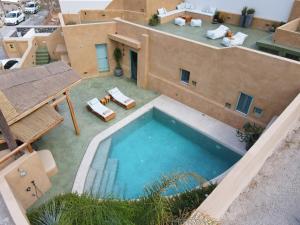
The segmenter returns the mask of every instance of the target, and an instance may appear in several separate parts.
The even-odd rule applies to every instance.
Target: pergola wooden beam
[[[71,116],[73,124],[75,129],[76,135],[80,135],[80,131],[77,120],[76,119],[76,118],[73,105],[69,95],[69,91],[67,91],[63,94],[65,94],[67,102]]]
[[[12,133],[4,116],[1,110],[0,111],[0,129],[4,138],[4,139],[6,142],[8,147],[11,151],[17,148],[18,147],[15,139]]]

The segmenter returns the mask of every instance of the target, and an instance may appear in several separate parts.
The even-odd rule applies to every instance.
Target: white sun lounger
[[[108,121],[115,118],[115,112],[108,108],[102,104],[101,103],[97,98],[95,98],[87,102],[87,106],[89,109],[90,110],[102,119],[107,122]]]
[[[248,36],[248,35],[241,32],[236,33],[233,37],[229,38],[228,37],[224,37],[222,41],[222,45],[227,46],[225,47],[230,47],[234,46],[243,45],[244,42]]]
[[[108,92],[112,98],[114,102],[115,102],[120,105],[126,109],[130,109],[134,107],[136,104],[134,100],[126,96],[116,87],[112,89],[108,91]]]
[[[224,37],[229,29],[229,28],[223,25],[220,25],[217,29],[213,30],[208,30],[206,36],[209,38],[214,40],[217,39]]]

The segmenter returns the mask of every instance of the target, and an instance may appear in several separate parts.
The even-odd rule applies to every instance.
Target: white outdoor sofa
[[[236,46],[243,45],[243,44],[248,36],[248,35],[241,32],[236,33],[233,37],[229,38],[228,37],[224,37],[222,41],[222,45],[226,46],[227,47],[231,47]]]
[[[171,16],[181,13],[187,12],[212,17],[214,16],[217,10],[215,7],[205,7],[201,9],[195,8],[192,4],[188,3],[182,3],[178,5],[177,4],[176,10],[168,11],[164,8],[162,8],[158,9],[158,17],[161,19]]]

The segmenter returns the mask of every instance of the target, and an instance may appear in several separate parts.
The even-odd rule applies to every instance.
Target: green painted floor
[[[80,137],[75,135],[73,126],[66,102],[60,105],[59,110],[60,114],[64,116],[65,120],[60,126],[54,129],[33,145],[35,149],[47,149],[51,150],[59,170],[58,174],[51,178],[52,184],[52,188],[32,207],[35,207],[48,200],[52,197],[61,193],[66,193],[71,191],[76,174],[87,147],[92,138],[97,134],[127,116],[140,107],[157,97],[159,95],[154,92],[138,88],[134,82],[124,78],[106,77],[104,78],[93,78],[84,80],[77,86],[72,89],[71,94],[71,98],[74,105],[76,115],[81,131]],[[95,97],[102,97],[106,95],[105,91],[113,87],[117,87],[128,96],[136,100],[137,106],[133,109],[128,111],[124,109],[112,102],[110,102],[107,106],[116,112],[116,118],[108,123],[104,122],[86,109],[86,102]]]
[[[169,33],[176,35],[196,41],[218,47],[225,47],[221,43],[222,39],[213,40],[206,38],[206,34],[207,30],[217,29],[221,24],[213,24],[209,22],[202,21],[202,27],[191,27],[190,25],[182,26],[182,27],[175,25],[173,21],[165,24],[161,24],[152,28]],[[271,33],[261,30],[250,28],[244,28],[237,26],[227,24],[223,24],[228,27],[229,27],[231,31],[235,33],[239,31],[249,35],[245,42],[243,46],[246,47],[256,49],[256,42],[267,37],[272,35]]]

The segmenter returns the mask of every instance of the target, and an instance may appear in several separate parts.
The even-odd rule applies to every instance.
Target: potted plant
[[[252,24],[255,12],[255,9],[251,8],[250,7],[247,11],[247,14],[245,20],[245,27],[247,27],[247,28],[251,26]]]
[[[114,72],[115,76],[118,76],[119,77],[123,75],[123,70],[121,66],[122,54],[122,53],[121,49],[117,47],[117,49],[116,47],[114,51],[113,55],[114,53],[114,58],[116,62],[116,66]]]
[[[259,138],[263,132],[264,130],[265,129],[261,127],[256,125],[255,123],[253,124],[252,124],[248,122],[247,123],[246,122],[241,130],[237,130],[237,132],[236,134],[240,141],[246,143],[246,150],[249,150],[255,143]]]
[[[216,12],[213,18],[213,23],[212,21],[213,24],[222,23],[220,24],[224,23],[225,17],[221,12],[217,11]]]
[[[241,13],[240,22],[240,26],[243,27],[245,26],[245,21],[247,13],[248,8],[246,6],[242,9]]]
[[[160,24],[160,22],[159,18],[157,14],[154,14],[154,16],[153,14],[149,20],[149,25],[152,26],[158,26],[156,25]]]
[[[211,23],[215,24],[219,23],[218,20],[219,22],[220,12],[218,11],[217,10],[213,18],[213,22]]]

